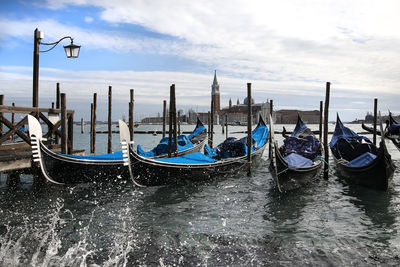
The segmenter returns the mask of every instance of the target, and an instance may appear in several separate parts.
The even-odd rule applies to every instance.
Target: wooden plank
[[[61,109],[43,108],[30,107],[14,106],[0,105],[0,113],[17,113],[28,114],[32,112],[54,113],[57,114],[61,113]],[[74,110],[67,110],[67,113],[70,114],[74,113]]]

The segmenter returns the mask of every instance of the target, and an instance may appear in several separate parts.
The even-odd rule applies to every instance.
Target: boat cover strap
[[[174,163],[185,164],[203,164],[216,162],[217,161],[199,152],[197,152],[173,158],[164,158],[154,159],[155,161],[164,162]]]

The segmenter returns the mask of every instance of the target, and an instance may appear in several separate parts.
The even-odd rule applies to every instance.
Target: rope
[[[330,164],[324,160],[325,159],[321,156],[317,156],[317,157],[312,160],[314,161],[319,160],[323,162],[329,167],[330,167]]]

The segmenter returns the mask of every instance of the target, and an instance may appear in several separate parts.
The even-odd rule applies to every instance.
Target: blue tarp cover
[[[215,148],[211,148],[207,145],[204,146],[204,154],[210,157],[217,158],[226,158],[243,156],[247,154],[247,136],[239,139],[232,137],[227,138],[224,142],[220,144]],[[264,125],[258,125],[252,132],[252,153],[260,148],[266,143],[268,135],[268,127]]]
[[[287,162],[289,169],[296,169],[300,167],[307,167],[312,166],[313,162],[309,159],[295,153],[293,153],[283,158]]]
[[[216,162],[217,161],[199,152],[195,152],[195,153],[185,155],[177,157],[171,158],[166,158],[154,159],[154,160],[162,162],[176,163],[185,164],[203,164]]]
[[[205,126],[201,125],[197,127],[196,127],[192,133],[188,136],[189,141],[190,140],[196,136],[200,134],[206,130]]]
[[[348,166],[355,167],[359,167],[367,165],[374,160],[377,156],[368,152],[365,153],[354,159],[346,164]]]
[[[67,156],[73,158],[81,159],[94,160],[107,160],[107,161],[111,160],[122,161],[123,159],[122,155],[122,151],[118,151],[113,153],[100,155],[90,156],[83,156],[75,155],[63,154],[63,156]]]
[[[303,137],[305,138],[300,138],[292,136],[285,138],[284,142],[285,152],[288,155],[292,153],[296,153],[310,159],[314,159],[317,155],[318,150],[320,143],[318,139],[312,134],[310,135]]]
[[[159,144],[154,148],[151,151],[147,152],[142,149],[140,145],[137,146],[137,150],[138,154],[144,157],[152,157],[160,155],[167,154],[168,152],[168,141],[169,137],[166,137],[162,138]],[[186,150],[193,147],[195,146],[191,143],[186,135],[180,135],[177,137],[178,143],[178,152]],[[172,142],[171,143],[173,147],[174,143],[173,139],[172,138]]]
[[[329,144],[331,149],[333,147],[334,147],[338,140],[344,138],[342,139],[351,140],[360,140],[358,141],[364,140],[370,143],[372,142],[365,136],[360,136],[350,129],[346,127],[338,120],[336,124],[334,133],[331,140]]]

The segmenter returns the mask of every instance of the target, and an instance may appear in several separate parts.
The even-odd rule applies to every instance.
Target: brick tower
[[[214,109],[216,114],[219,114],[220,110],[220,98],[219,85],[217,81],[216,73],[216,69],[215,71],[213,83],[211,87],[212,89],[212,97],[214,104]]]

